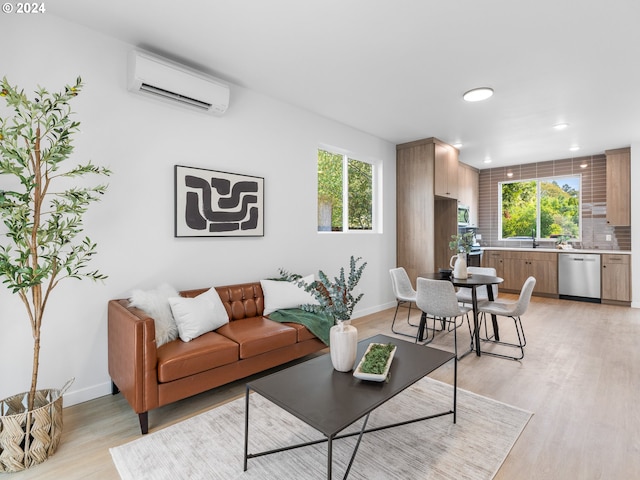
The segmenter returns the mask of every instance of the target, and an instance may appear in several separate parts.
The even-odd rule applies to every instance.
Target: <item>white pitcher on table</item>
[[[466,259],[466,253],[462,252],[456,255],[452,256],[450,260],[450,266],[453,270],[453,278],[464,279],[468,278],[468,275]]]

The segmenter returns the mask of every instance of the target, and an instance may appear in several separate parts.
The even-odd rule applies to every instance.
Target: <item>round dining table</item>
[[[474,323],[474,331],[473,335],[474,345],[477,357],[481,355],[479,330],[477,287],[486,286],[489,301],[494,301],[492,285],[497,285],[503,282],[503,278],[495,276],[478,274],[469,274],[468,278],[464,279],[460,278],[456,278],[452,275],[445,275],[441,273],[428,273],[418,275],[418,277],[439,280],[447,280],[452,282],[454,286],[470,288],[472,295],[472,304]],[[496,315],[492,315],[492,323],[495,340],[499,340],[499,332]]]

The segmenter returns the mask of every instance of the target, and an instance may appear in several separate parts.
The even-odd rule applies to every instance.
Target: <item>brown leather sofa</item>
[[[128,306],[129,301],[125,299],[110,300],[108,306],[108,367],[114,394],[121,392],[138,415],[142,434],[148,433],[148,411],[268,369],[326,348],[325,344],[316,337],[304,326],[292,323],[277,323],[261,315],[264,310],[264,297],[260,282],[221,286],[216,288],[229,316],[229,323],[212,332],[207,333],[189,342],[178,339],[156,348],[154,320],[142,310]],[[181,291],[181,296],[194,297],[209,289]]]

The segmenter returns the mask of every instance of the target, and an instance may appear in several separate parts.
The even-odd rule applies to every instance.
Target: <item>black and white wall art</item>
[[[264,236],[264,178],[191,167],[175,165],[175,237],[224,236]]]

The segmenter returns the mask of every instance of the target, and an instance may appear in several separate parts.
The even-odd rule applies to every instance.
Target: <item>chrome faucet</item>
[[[535,229],[532,229],[531,237],[532,237],[533,248],[535,248],[539,246],[539,244],[540,243],[536,242],[536,233]]]

